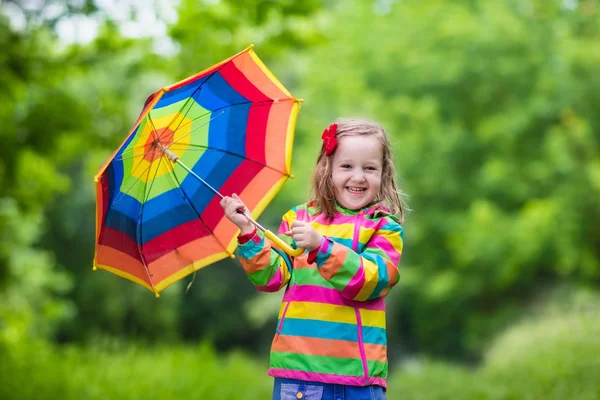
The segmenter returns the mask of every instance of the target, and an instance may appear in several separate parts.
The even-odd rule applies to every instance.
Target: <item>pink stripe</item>
[[[362,324],[360,312],[358,308],[355,308],[355,312],[357,321],[358,341],[359,348],[362,362],[365,380],[368,381],[369,375],[364,346],[362,335]]]
[[[381,298],[365,301],[356,302],[342,297],[340,291],[334,288],[329,288],[312,285],[300,285],[296,284],[294,287],[294,294],[293,301],[304,302],[311,302],[329,304],[342,306],[355,307],[355,306],[361,309],[381,311],[385,311],[385,301]],[[283,301],[290,301],[291,297],[289,291],[283,296]]]
[[[379,377],[370,377],[365,381],[365,377],[346,376],[340,375],[319,373],[303,371],[282,369],[278,368],[271,368],[267,371],[269,376],[283,378],[324,383],[357,386],[364,386],[377,385],[387,389],[386,380],[387,379]]]
[[[282,275],[281,268],[278,268],[277,272],[266,285],[262,286],[256,286],[259,291],[267,292],[271,292],[279,290],[283,277]]]
[[[313,221],[314,221],[324,225],[354,224],[356,220],[356,215],[352,216],[348,216],[340,214],[336,215],[332,220],[324,214],[315,215]],[[382,219],[375,221],[367,218],[363,218],[363,222],[361,222],[361,226],[366,228],[375,229],[386,224],[388,220]]]
[[[346,298],[350,299],[354,299],[358,294],[362,288],[365,282],[366,276],[363,264],[363,259],[361,256],[360,261],[360,265],[357,272],[347,285],[342,292],[342,295]]]
[[[252,237],[251,241],[252,240],[255,244],[260,244],[260,243],[262,239],[260,235],[256,234]]]
[[[284,220],[280,225],[278,230],[277,233],[280,234],[284,234],[285,232],[290,230],[288,222]]]
[[[297,209],[296,212],[296,219],[302,221],[310,221],[311,219],[306,209]]]
[[[372,236],[368,247],[371,248],[377,247],[386,253],[394,265],[398,265],[400,260],[400,254],[398,251],[390,242],[386,237],[378,235]]]

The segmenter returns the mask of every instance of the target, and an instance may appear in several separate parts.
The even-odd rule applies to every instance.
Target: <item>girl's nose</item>
[[[366,181],[366,177],[365,176],[364,171],[360,170],[356,170],[353,176],[354,181],[355,181],[358,183],[362,183]]]

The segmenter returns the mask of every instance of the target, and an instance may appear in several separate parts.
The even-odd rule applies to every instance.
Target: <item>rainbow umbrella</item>
[[[298,254],[303,249],[293,249],[254,221],[266,207],[289,177],[295,124],[301,100],[294,98],[261,61],[251,46],[232,57],[176,84],[162,89],[150,96],[129,135],[101,168],[95,177],[97,198],[96,242],[94,268],[106,270],[142,285],[158,295],[161,290],[200,268],[227,257],[232,257],[237,244],[238,228],[226,218],[219,204],[222,193],[239,195],[251,212],[246,217],[280,247],[291,254]]]

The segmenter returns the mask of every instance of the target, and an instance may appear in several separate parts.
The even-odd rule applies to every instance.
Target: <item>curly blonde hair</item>
[[[341,118],[335,121],[337,125],[336,138],[341,138],[347,136],[373,136],[379,140],[382,146],[383,153],[381,185],[379,192],[376,196],[373,203],[381,203],[387,206],[393,214],[399,218],[400,223],[404,223],[404,218],[407,207],[404,200],[405,194],[397,185],[396,172],[393,162],[393,157],[391,147],[385,131],[379,124],[363,119]],[[328,157],[322,144],[313,176],[312,187],[312,194],[317,210],[333,218],[336,211],[336,193],[332,178],[332,162],[334,151]]]

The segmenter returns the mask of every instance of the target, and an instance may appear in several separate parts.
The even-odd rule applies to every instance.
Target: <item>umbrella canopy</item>
[[[158,292],[194,271],[226,257],[232,257],[237,243],[238,228],[226,218],[220,204],[220,193],[237,193],[250,210],[252,218],[257,218],[289,177],[294,133],[299,103],[265,66],[251,47],[206,70],[151,95],[127,138],[100,169],[95,178],[97,199],[96,243],[94,268],[104,269],[145,286],[158,296]]]

